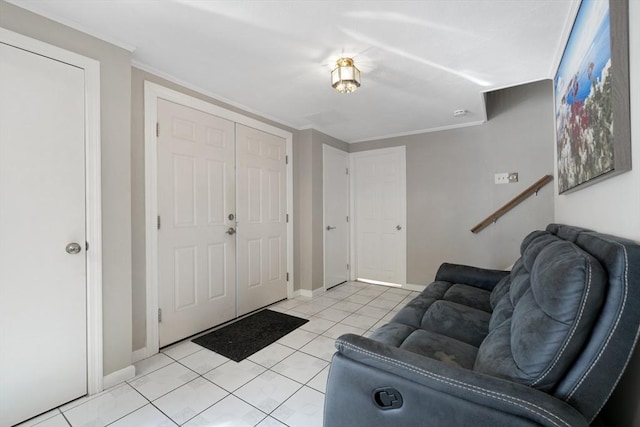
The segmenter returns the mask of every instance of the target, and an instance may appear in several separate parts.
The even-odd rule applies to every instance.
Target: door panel
[[[228,229],[235,226],[235,220],[228,219],[230,214],[235,214],[234,137],[234,124],[230,121],[184,106],[160,99],[158,103],[158,118],[160,133],[158,140],[158,209],[161,225],[158,232],[159,282],[159,306],[162,311],[162,320],[159,326],[160,346],[164,346],[234,318],[236,314],[235,267],[235,237],[227,233]]]
[[[347,219],[349,214],[349,177],[347,173],[349,162],[348,153],[328,146],[323,145],[323,178],[324,212],[324,282],[325,288],[332,287],[349,279],[349,272],[347,266],[349,262],[349,224]]]
[[[404,284],[406,280],[406,199],[405,152],[403,146],[388,149],[374,150],[352,154],[352,174],[354,193],[354,222],[356,243],[356,276],[361,279],[397,284]]]
[[[208,246],[208,269],[209,275],[208,279],[209,289],[209,300],[213,300],[225,296],[228,285],[225,275],[226,275],[225,267],[229,256],[233,257],[234,254],[228,254],[228,246],[222,243],[212,244]]]
[[[179,311],[194,306],[197,302],[196,298],[197,294],[196,286],[197,282],[196,259],[197,261],[197,247],[178,248],[174,249],[174,261],[175,275],[174,279],[175,289],[174,310]]]
[[[225,225],[226,216],[225,215],[225,174],[227,166],[224,161],[214,160],[207,160],[207,164],[208,212],[208,221],[209,225]]]
[[[11,425],[86,394],[87,390],[87,340],[85,225],[85,130],[84,126],[85,106],[84,70],[40,55],[0,43],[0,370],[0,425]],[[65,248],[69,242],[79,243],[80,253],[68,254]]]
[[[286,148],[284,139],[237,123],[237,208],[238,232],[237,236],[238,288],[238,315],[242,315],[280,300],[286,298],[286,170],[285,156]]]
[[[174,201],[174,227],[191,227],[196,226],[196,196],[195,192],[196,188],[196,159],[192,156],[185,156],[173,154],[173,172],[174,181],[173,185]]]

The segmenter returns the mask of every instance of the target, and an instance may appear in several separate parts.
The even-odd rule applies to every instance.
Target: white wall
[[[640,243],[640,24],[640,1],[629,0],[630,36],[630,67],[632,170],[628,172],[567,195],[557,195],[557,187],[555,194],[555,221],[584,227],[632,239]],[[621,382],[602,415],[607,425],[616,426],[640,426],[640,351],[636,347],[636,352]]]
[[[313,165],[312,134],[311,130],[296,132],[294,139],[294,192],[295,196],[294,221],[295,246],[294,251],[294,276],[295,290],[312,290],[313,276],[313,197],[313,186],[312,173]]]

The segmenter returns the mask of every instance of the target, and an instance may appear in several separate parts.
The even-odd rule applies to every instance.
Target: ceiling
[[[297,129],[313,128],[347,142],[354,142],[479,124],[486,120],[483,92],[553,77],[580,0],[441,0],[405,1],[308,1],[105,0],[9,0],[15,4],[133,51],[134,65],[249,111]],[[329,84],[330,72],[339,56],[352,57],[362,74],[362,87],[353,94],[337,94]],[[454,117],[453,110],[467,110],[466,116]]]

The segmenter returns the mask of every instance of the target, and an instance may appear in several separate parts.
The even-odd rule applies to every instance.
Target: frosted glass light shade
[[[331,83],[333,88],[340,93],[350,93],[355,91],[360,85],[360,72],[353,62],[352,58],[340,58],[336,64],[336,68],[331,73]]]

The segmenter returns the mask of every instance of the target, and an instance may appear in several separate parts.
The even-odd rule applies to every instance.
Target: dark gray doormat
[[[279,339],[309,321],[308,320],[269,310],[262,310],[241,320],[237,321],[219,329],[192,340],[195,343],[235,361],[239,362]]]

